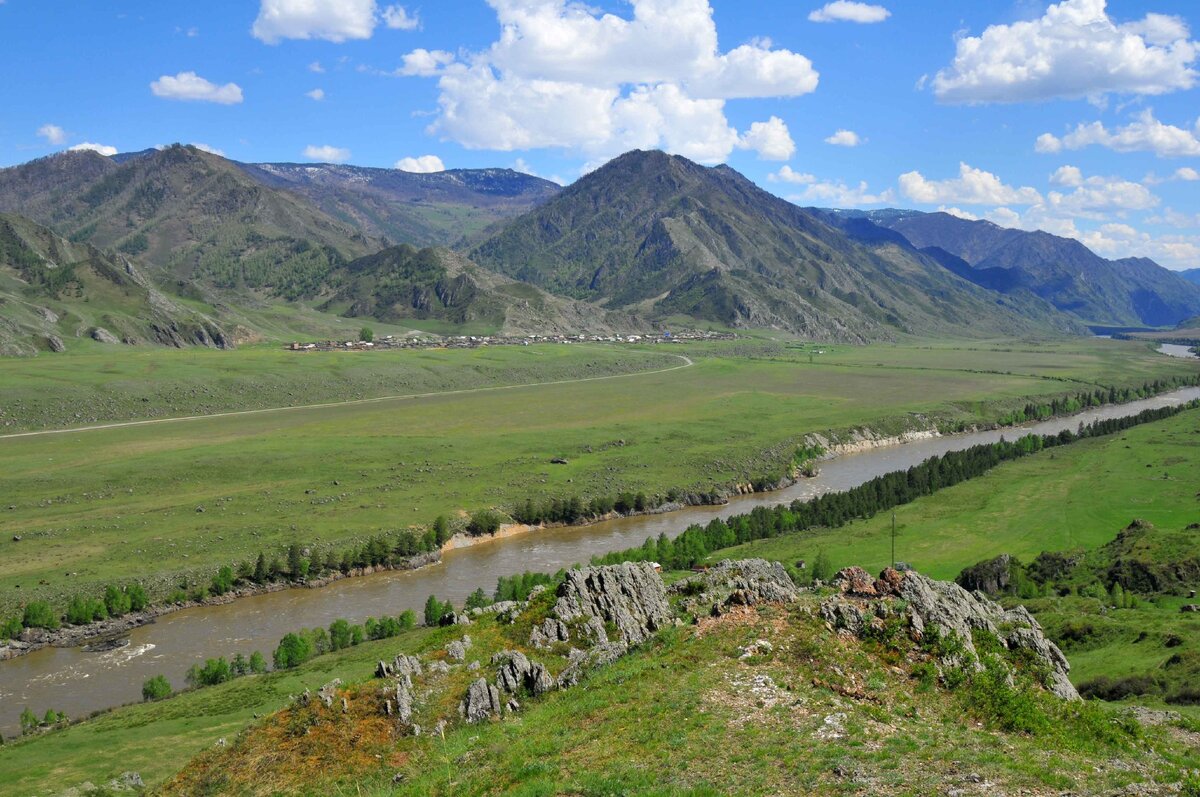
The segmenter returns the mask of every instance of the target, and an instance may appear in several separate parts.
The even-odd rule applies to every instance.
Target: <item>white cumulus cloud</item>
[[[786,197],[789,201],[799,204],[818,204],[841,208],[893,203],[895,199],[894,192],[890,189],[875,193],[871,192],[868,185],[864,180],[855,185],[849,185],[840,181],[817,181],[810,184],[799,194]]]
[[[408,12],[404,6],[396,5],[387,7],[383,10],[382,15],[384,21],[388,28],[408,31],[416,29],[420,27],[420,20],[417,14]]]
[[[768,180],[772,182],[782,182],[798,184],[811,184],[817,182],[817,178],[811,173],[804,173],[795,171],[789,165],[784,165],[779,171],[768,175]]]
[[[1151,109],[1146,109],[1138,114],[1130,124],[1109,129],[1100,121],[1079,125],[1073,130],[1060,138],[1048,133],[1039,136],[1035,145],[1036,151],[1044,153],[1056,153],[1065,149],[1076,150],[1095,145],[1123,153],[1143,151],[1153,153],[1159,157],[1191,157],[1200,156],[1200,119],[1193,130],[1166,124],[1155,118]]]
[[[795,152],[796,146],[785,123],[779,117],[771,116],[768,121],[752,123],[750,129],[742,136],[738,147],[755,151],[762,159],[781,161],[790,159]]]
[[[328,145],[307,145],[303,152],[304,157],[310,160],[327,163],[333,163],[338,164],[347,162],[351,158],[351,153],[349,149]]]
[[[451,52],[440,50],[430,50],[419,48],[403,55],[403,64],[397,72],[399,75],[410,76],[430,77],[436,75],[445,67],[455,62],[455,55]]]
[[[112,156],[117,154],[118,150],[116,147],[92,142],[83,142],[68,148],[68,151],[93,151],[105,156]]]
[[[429,173],[445,171],[445,166],[442,160],[437,155],[425,155],[416,157],[406,157],[399,160],[393,165],[395,169],[408,172],[421,173]]]
[[[1032,187],[1014,187],[1007,185],[995,174],[960,163],[959,177],[943,180],[928,180],[917,170],[900,175],[899,182],[901,193],[913,201],[926,204],[1005,205],[1009,204],[1028,205],[1043,201],[1040,193]]]
[[[315,101],[319,102],[324,100],[326,95],[323,89],[319,88],[315,88],[304,95]]]
[[[861,142],[859,135],[853,131],[845,129],[839,129],[832,135],[824,139],[825,143],[838,146],[851,147],[857,147]]]
[[[1118,25],[1107,15],[1106,0],[1066,0],[1049,6],[1041,18],[989,26],[981,35],[959,37],[953,63],[933,76],[932,87],[939,100],[951,103],[1019,102],[1060,98],[1097,98],[1109,93],[1153,95],[1189,89],[1196,83],[1197,73],[1194,67],[1200,48],[1182,19],[1153,13],[1138,21]]]
[[[204,143],[194,142],[189,145],[202,151],[222,157],[226,157],[225,151]]]
[[[252,35],[268,44],[276,44],[285,39],[316,39],[336,42],[369,39],[380,22],[393,29],[414,30],[420,26],[419,18],[398,4],[381,9],[375,0],[261,0],[259,13],[252,27]]]
[[[844,21],[865,24],[882,22],[890,16],[890,11],[882,6],[848,0],[835,0],[813,11],[808,16],[808,20],[814,22],[829,22]]]
[[[718,48],[716,27],[708,0],[630,0],[630,18],[565,0],[489,0],[501,27],[498,39],[485,51],[458,56],[442,51],[414,50],[406,56],[398,74],[437,77],[439,89],[438,112],[429,132],[470,148],[505,150],[555,148],[577,151],[598,162],[630,148],[661,148],[705,162],[721,161],[745,141],[759,142],[759,153],[772,158],[786,147],[776,125],[738,133],[725,117],[725,102],[734,99],[800,96],[814,91],[820,78],[808,58],[760,39],[723,53]]]
[[[37,135],[45,139],[49,144],[56,145],[62,144],[66,139],[66,133],[63,128],[57,125],[47,123],[38,128]]]
[[[219,86],[191,71],[185,71],[173,76],[165,75],[154,81],[150,85],[153,94],[161,98],[185,101],[200,101],[221,104],[237,104],[243,101],[242,89],[234,83],[228,83]]]

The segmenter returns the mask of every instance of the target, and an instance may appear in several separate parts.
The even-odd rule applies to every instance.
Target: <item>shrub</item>
[[[22,734],[29,734],[36,731],[39,723],[37,718],[30,708],[25,707],[20,716],[20,725]]]
[[[163,699],[170,696],[173,690],[170,684],[164,676],[160,675],[156,675],[148,679],[143,683],[142,690],[143,700],[148,702]]]
[[[254,651],[249,658],[249,671],[254,674],[259,674],[266,673],[268,668],[264,657],[260,651]]]
[[[295,633],[289,633],[283,637],[273,655],[274,664],[276,669],[287,669],[296,667],[310,659],[314,654],[311,642],[307,639]]]
[[[104,603],[108,615],[114,617],[119,617],[127,613],[131,610],[131,601],[127,592],[113,585],[109,585],[105,588]]]
[[[22,623],[20,618],[16,617],[10,617],[0,625],[0,639],[15,639],[19,637],[22,631]]]
[[[22,620],[23,626],[29,628],[41,628],[49,630],[54,630],[60,627],[60,621],[51,608],[49,604],[43,601],[33,601],[26,605]]]
[[[234,579],[234,575],[231,567],[227,566],[222,566],[212,580],[211,587],[211,592],[215,595],[222,595],[232,590]]]
[[[481,536],[497,533],[501,524],[501,518],[496,512],[489,510],[482,510],[472,515],[467,527],[467,531],[473,536]]]
[[[105,619],[108,615],[104,603],[98,599],[89,599],[76,595],[71,601],[67,608],[66,617],[67,622],[73,625],[84,625],[97,620]]]

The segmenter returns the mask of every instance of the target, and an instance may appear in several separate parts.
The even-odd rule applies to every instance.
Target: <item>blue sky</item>
[[[1200,267],[1200,41],[1200,10],[1194,0],[943,1],[647,0],[577,4],[554,0],[445,0],[425,5],[374,0],[220,0],[206,4],[68,0],[0,0],[0,165],[11,165],[84,143],[130,151],[178,141],[205,145],[235,159],[250,161],[344,160],[355,164],[424,169],[510,165],[567,183],[625,149],[659,147],[709,163],[727,162],[766,188],[801,204],[935,209],[1078,237],[1105,256],[1146,255],[1172,268]]]

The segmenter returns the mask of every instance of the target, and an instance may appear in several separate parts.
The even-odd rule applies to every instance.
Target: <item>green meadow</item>
[[[15,406],[35,405],[73,425],[57,400],[84,407],[88,396],[120,406],[151,405],[170,415],[252,409],[265,403],[296,404],[401,395],[393,399],[2,439],[4,469],[0,476],[0,611],[11,611],[28,599],[98,593],[106,583],[142,579],[153,597],[164,597],[189,576],[205,584],[218,566],[277,552],[292,542],[346,547],[380,533],[429,524],[438,517],[547,497],[613,495],[624,490],[663,494],[670,488],[705,491],[779,471],[805,434],[865,426],[887,433],[932,423],[947,425],[995,420],[1032,399],[1097,386],[1139,385],[1150,378],[1195,372],[1193,364],[1155,354],[1144,344],[1091,341],[1043,344],[1007,342],[961,350],[952,346],[790,347],[763,339],[647,348],[570,345],[358,353],[298,354],[260,347],[234,352],[130,352],[70,360],[45,357],[0,363],[6,418]],[[155,576],[146,579],[145,561],[154,561]]]

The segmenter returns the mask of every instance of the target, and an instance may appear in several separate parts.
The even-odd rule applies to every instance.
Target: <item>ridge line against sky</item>
[[[0,0],[0,64],[10,78],[1,89],[0,164],[11,165],[64,149],[86,148],[109,154],[181,141],[239,160],[349,162],[421,172],[502,165],[566,183],[629,148],[660,148],[707,163],[727,162],[767,189],[802,205],[917,208],[1075,237],[1105,257],[1148,256],[1171,268],[1200,267],[1200,43],[1193,32],[1200,10],[1191,0],[986,0],[966,5],[948,0],[797,2],[793,0],[603,0],[585,5],[559,0],[469,0],[425,6],[364,0],[234,0],[201,6],[130,0],[106,3]]]

